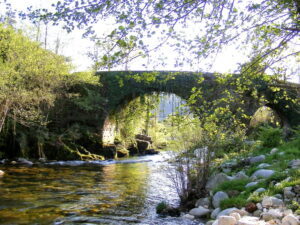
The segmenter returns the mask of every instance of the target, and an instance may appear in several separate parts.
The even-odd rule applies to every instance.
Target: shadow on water
[[[178,204],[178,199],[175,192],[170,186],[170,182],[160,168],[161,163],[158,156],[148,156],[147,158],[131,161],[116,162],[105,165],[67,166],[44,166],[22,167],[13,166],[0,168],[5,171],[5,175],[0,181],[0,224],[199,224],[199,222],[185,221],[178,218],[159,218],[155,212],[155,207],[160,201],[165,200],[174,205]]]

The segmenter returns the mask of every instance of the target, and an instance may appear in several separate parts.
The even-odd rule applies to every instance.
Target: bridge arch
[[[113,143],[114,124],[110,117],[114,113],[119,110],[125,104],[137,97],[155,92],[160,92],[173,93],[182,98],[183,99],[188,99],[192,93],[193,88],[201,86],[201,87],[213,89],[216,84],[216,76],[212,73],[179,72],[157,71],[114,71],[110,72],[99,72],[98,74],[100,77],[102,85],[102,96],[104,96],[106,101],[105,112],[104,112],[101,124],[102,142]],[[278,95],[278,93],[271,91],[271,89],[264,84],[257,90],[260,96],[265,96],[266,100],[273,103],[265,104],[274,110],[280,117],[286,127],[290,126],[291,123],[296,124],[300,124],[300,112],[299,105],[291,103],[287,109],[284,105],[286,102],[284,98],[280,99],[277,101],[273,101]],[[262,104],[250,96],[245,96],[245,111],[252,116]],[[289,93],[292,99],[300,96],[300,85],[291,84],[284,87]],[[202,83],[198,83],[199,79],[201,79]]]

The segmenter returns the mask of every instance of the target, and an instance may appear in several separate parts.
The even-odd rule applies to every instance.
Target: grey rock
[[[241,215],[240,214],[236,212],[233,212],[228,215],[231,216],[235,218],[237,222],[238,221],[241,219]]]
[[[256,205],[259,210],[262,210],[263,208],[262,204],[261,203],[257,203]]]
[[[201,198],[198,200],[197,201],[195,205],[196,207],[203,206],[201,207],[209,208],[210,206],[210,200],[207,196],[206,198]]]
[[[261,214],[262,219],[266,221],[268,221],[276,219],[281,219],[283,217],[283,213],[278,209],[270,209],[270,210]]]
[[[262,163],[258,165],[257,168],[262,169],[270,167],[271,165],[267,163]]]
[[[212,190],[218,186],[226,181],[228,181],[232,180],[232,177],[229,176],[223,173],[219,173],[219,174],[212,175],[208,180],[207,184],[206,185],[206,189],[208,190]]]
[[[258,184],[258,182],[251,182],[247,184],[246,183],[245,188],[246,188],[254,186]]]
[[[265,159],[265,155],[260,155],[258,156],[252,157],[248,160],[250,160],[250,164],[252,164],[264,161]]]
[[[278,154],[282,156],[283,154],[284,156],[285,152],[279,152]]]
[[[245,188],[252,187],[258,184],[258,182],[256,181],[252,181],[254,182],[251,182],[245,185]]]
[[[247,179],[250,177],[246,175],[244,171],[239,171],[234,177],[233,175],[233,180],[243,179]]]
[[[191,209],[189,212],[189,214],[194,216],[197,217],[201,217],[205,216],[211,212],[209,209],[205,208],[200,206],[201,207]]]
[[[259,188],[254,191],[254,192],[261,193],[266,191],[266,189],[264,188]]]
[[[213,220],[209,220],[211,221],[208,221],[204,224],[207,225],[213,225],[215,221]]]
[[[238,209],[234,207],[232,208],[228,208],[224,210],[222,210],[222,211],[218,213],[217,218],[219,218],[221,216],[228,215]]]
[[[193,220],[195,217],[195,216],[188,214],[186,214],[182,216],[182,218],[189,219],[189,220]]]
[[[211,214],[211,218],[214,219],[216,219],[218,214],[222,211],[221,210],[220,208],[217,208],[213,210]]]
[[[280,199],[282,199],[284,197],[280,194],[275,194],[274,197]]]
[[[278,149],[277,148],[273,148],[270,152],[270,154],[274,154],[278,152]]]
[[[265,208],[274,207],[272,208],[278,207],[282,207],[283,205],[283,201],[280,199],[273,197],[267,196],[263,198],[262,202],[262,206]]]
[[[297,194],[300,194],[300,185],[297,185],[293,186],[293,192]]]
[[[284,194],[284,198],[287,199],[291,199],[297,195],[292,191],[292,187],[285,187],[283,190]]]
[[[261,169],[257,170],[257,171],[253,173],[251,177],[253,178],[255,177],[259,178],[257,177],[267,178],[273,175],[275,172],[274,170]]]
[[[33,165],[33,162],[30,161],[26,159],[22,158],[18,158],[17,162],[20,164],[26,165],[30,166]]]
[[[237,221],[235,217],[231,216],[220,216],[218,219],[218,225],[235,225]]]
[[[4,171],[0,170],[0,177],[4,176],[5,172],[4,174]]]
[[[286,216],[282,219],[282,225],[299,225],[300,223],[299,219],[295,216],[295,215],[291,214]]]
[[[291,160],[289,163],[289,167],[293,168],[294,169],[300,168],[300,159],[294,159],[296,160]]]
[[[240,225],[258,225],[259,223],[259,218],[250,216],[246,216],[242,218],[241,217],[241,221],[240,219],[237,224]]]
[[[253,212],[253,216],[257,217],[261,217],[260,216],[263,212],[263,211],[259,209]]]
[[[214,207],[215,208],[219,208],[220,204],[221,201],[225,199],[227,199],[230,197],[227,194],[227,193],[220,191],[218,192],[213,196],[212,203]]]

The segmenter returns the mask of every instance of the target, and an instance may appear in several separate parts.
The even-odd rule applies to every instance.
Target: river
[[[0,169],[7,173],[0,180],[0,224],[69,224],[84,224],[88,225],[97,224],[173,224],[187,225],[202,224],[198,221],[193,221],[179,217],[161,217],[156,214],[156,205],[163,200],[174,206],[179,205],[179,200],[170,180],[161,166],[166,165],[163,154],[152,156],[147,156],[116,161],[109,161],[89,163],[80,161],[72,162],[58,162],[50,164],[34,165],[30,167],[20,166],[0,166]]]

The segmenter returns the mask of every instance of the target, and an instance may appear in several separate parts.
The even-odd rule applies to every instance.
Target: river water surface
[[[155,156],[148,156],[118,161],[113,161],[97,162],[88,164],[79,161],[73,162],[69,162],[69,166],[64,162],[54,163],[50,165],[36,165],[30,167],[12,166],[0,166],[1,170],[5,171],[4,177],[0,179],[0,224],[81,224],[171,224],[178,224],[183,225],[202,224],[198,221],[193,221],[181,218],[175,218],[169,217],[163,218],[158,216],[155,211],[155,208],[158,203],[164,200],[174,206],[178,205],[179,201],[176,192],[166,174],[160,167],[166,164],[161,154]]]

